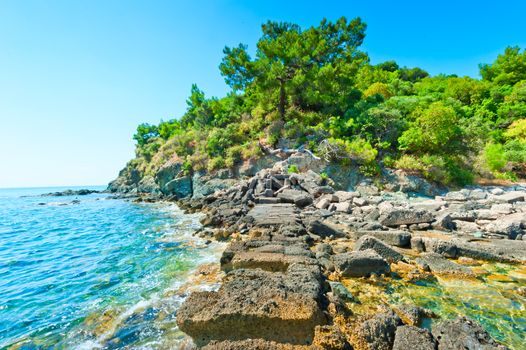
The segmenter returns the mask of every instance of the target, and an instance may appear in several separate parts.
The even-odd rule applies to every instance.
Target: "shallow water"
[[[453,319],[459,316],[467,316],[479,322],[491,336],[511,349],[524,349],[526,336],[526,298],[517,293],[517,287],[526,286],[526,267],[518,265],[514,266],[496,263],[479,266],[471,268],[480,276],[476,279],[440,278],[435,281],[423,281],[405,282],[401,280],[395,281],[387,290],[389,301],[395,304],[400,303],[412,303],[429,309],[442,318]]]
[[[185,336],[175,328],[175,315],[185,293],[174,292],[191,278],[193,270],[205,263],[217,263],[222,246],[217,243],[207,244],[191,235],[199,226],[199,215],[185,215],[176,206],[167,204],[136,204],[122,200],[108,199],[108,195],[102,194],[74,197],[20,197],[61,190],[54,188],[0,190],[0,349],[16,348],[25,349],[160,348],[173,346]],[[214,284],[203,284],[201,288],[213,288]],[[81,200],[77,205],[71,202],[76,199]]]

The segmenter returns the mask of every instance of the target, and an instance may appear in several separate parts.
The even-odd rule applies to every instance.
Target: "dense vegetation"
[[[152,174],[169,159],[179,158],[188,172],[233,167],[244,159],[261,156],[260,144],[277,147],[296,147],[303,145],[325,159],[356,165],[364,174],[375,176],[382,167],[399,168],[419,173],[432,180],[447,184],[463,184],[471,182],[475,176],[515,179],[526,174],[526,51],[510,46],[493,63],[480,65],[481,79],[445,75],[431,76],[423,69],[400,67],[394,60],[372,65],[367,54],[359,49],[365,37],[366,24],[358,18],[349,21],[342,17],[334,23],[323,19],[319,25],[304,30],[295,24],[270,22],[264,24],[254,57],[250,56],[245,45],[224,48],[224,57],[219,68],[232,91],[224,98],[208,98],[196,85],[192,86],[186,113],[178,120],[163,121],[158,125],[140,124],[134,137],[137,142],[137,157],[127,165],[144,174]]]

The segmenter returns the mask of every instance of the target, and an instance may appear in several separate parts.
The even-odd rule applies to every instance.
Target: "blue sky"
[[[479,62],[490,62],[508,45],[526,46],[526,30],[524,26],[525,1],[320,1],[201,1],[63,0],[2,0],[0,8],[0,187],[16,187],[58,185],[88,185],[107,184],[134,154],[132,136],[137,125],[142,122],[156,123],[160,120],[178,117],[184,112],[191,85],[195,82],[209,96],[222,96],[228,91],[218,71],[223,46],[247,43],[252,50],[260,34],[260,24],[268,19],[294,22],[304,26],[316,25],[324,17],[335,19],[343,15],[349,18],[360,16],[369,25],[364,47],[374,63],[394,58],[401,65],[421,67],[433,74],[448,73],[477,77]]]

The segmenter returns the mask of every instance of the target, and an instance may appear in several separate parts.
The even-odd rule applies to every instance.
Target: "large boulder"
[[[499,234],[504,235],[511,239],[515,239],[516,236],[523,233],[522,227],[524,218],[523,215],[507,215],[509,216],[504,216],[488,224],[485,229],[490,232]]]
[[[368,276],[372,274],[382,274],[390,272],[390,265],[377,253],[373,250],[369,249],[362,251],[356,251],[334,255],[332,258],[336,268],[341,275],[345,277],[361,277]]]
[[[235,179],[224,179],[211,177],[197,173],[192,177],[193,193],[193,198],[202,198],[214,193],[219,190],[227,189],[239,183],[239,181]]]
[[[472,320],[464,317],[449,321],[444,321],[433,327],[432,332],[435,337],[438,341],[438,350],[451,350],[455,349],[474,350],[494,350],[507,349],[503,346],[494,341],[488,333],[478,324]]]
[[[192,195],[192,180],[190,176],[184,176],[172,180],[167,183],[161,187],[161,192],[166,195],[173,195],[179,198],[184,198],[188,197]]]
[[[435,350],[437,345],[437,344],[431,333],[427,330],[412,326],[401,326],[396,329],[395,340],[394,338],[393,350]]]
[[[177,323],[180,329],[192,337],[197,346],[203,346],[212,341],[237,341],[247,339],[264,339],[270,341],[303,345],[312,344],[316,325],[326,324],[326,318],[319,304],[321,289],[319,273],[310,268],[300,265],[294,265],[286,273],[239,269],[230,272],[217,292],[194,292],[186,300],[177,313]]]
[[[429,211],[423,210],[419,210],[399,208],[392,208],[382,214],[379,220],[382,225],[394,227],[394,226],[407,225],[422,223],[431,223],[434,219],[433,215]]]

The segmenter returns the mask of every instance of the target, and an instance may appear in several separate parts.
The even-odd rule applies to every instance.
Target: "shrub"
[[[225,165],[225,160],[221,157],[216,157],[209,160],[208,163],[207,169],[211,172],[211,171],[223,168]]]
[[[299,169],[298,169],[297,165],[293,164],[291,165],[289,165],[287,169],[287,173],[299,173]]]
[[[484,156],[486,163],[488,167],[491,171],[496,172],[500,171],[507,163],[506,158],[504,152],[504,148],[502,144],[488,143],[484,150]]]

